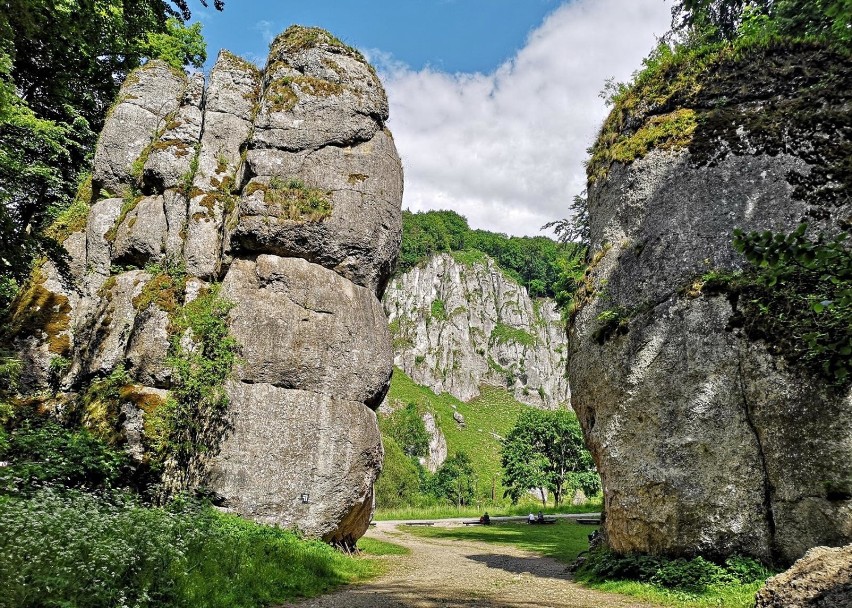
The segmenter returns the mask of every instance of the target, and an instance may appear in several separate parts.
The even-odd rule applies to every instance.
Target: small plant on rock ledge
[[[806,238],[807,224],[801,224],[796,231],[786,235],[767,231],[746,234],[740,230],[734,232],[734,246],[753,266],[733,282],[739,293],[738,305],[744,330],[752,338],[771,338],[774,348],[794,363],[802,364],[822,375],[835,387],[846,387],[852,379],[852,252],[847,243],[847,234],[842,234],[830,240],[821,234],[815,241]]]
[[[322,190],[308,187],[300,180],[296,178],[284,179],[280,177],[272,177],[267,184],[255,182],[246,187],[246,196],[262,190],[264,203],[276,208],[280,219],[302,222],[319,222],[331,215],[333,207],[329,199],[330,193]]]

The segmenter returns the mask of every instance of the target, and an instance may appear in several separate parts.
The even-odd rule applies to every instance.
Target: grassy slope
[[[401,370],[397,368],[394,372],[388,397],[389,402],[414,403],[425,410],[433,413],[439,426],[446,438],[449,456],[461,451],[466,452],[470,457],[478,477],[478,495],[490,495],[493,478],[495,485],[495,498],[502,499],[503,489],[500,479],[502,469],[500,463],[500,441],[498,437],[505,437],[517,420],[518,416],[527,406],[517,401],[505,389],[484,386],[480,396],[466,403],[446,393],[437,395],[426,387],[417,384]],[[466,425],[463,429],[452,417],[456,410],[464,416]]]
[[[560,521],[550,526],[530,526],[526,524],[498,524],[489,526],[441,528],[437,527],[404,527],[405,531],[418,536],[430,538],[468,540],[512,545],[569,563],[573,562],[581,552],[588,549],[587,536],[597,527],[579,525],[572,522]],[[700,594],[689,593],[667,589],[652,584],[627,581],[609,581],[601,583],[584,582],[587,586],[605,591],[629,595],[655,603],[683,608],[705,608],[721,606],[728,608],[751,608],[754,604],[754,595],[763,583],[712,588]]]

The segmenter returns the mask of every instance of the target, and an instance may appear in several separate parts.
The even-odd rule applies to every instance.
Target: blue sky
[[[225,11],[205,10],[196,2],[194,16],[202,19],[212,61],[218,48],[226,48],[240,55],[265,57],[270,39],[293,23],[321,27],[330,31],[346,43],[361,49],[381,49],[416,70],[428,65],[449,72],[485,72],[493,70],[523,46],[530,31],[540,25],[545,16],[562,3],[557,0],[227,0]]]
[[[293,23],[320,26],[363,52],[376,65],[389,97],[390,123],[405,171],[404,207],[414,210],[452,209],[467,217],[471,226],[517,235],[537,235],[543,223],[566,216],[572,197],[584,189],[586,154],[608,110],[598,95],[608,77],[625,82],[669,27],[671,0],[227,0],[222,14],[192,2],[195,17],[203,22],[211,62],[222,47],[263,65],[270,39]]]

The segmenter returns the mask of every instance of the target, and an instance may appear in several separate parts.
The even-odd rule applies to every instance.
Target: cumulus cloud
[[[391,112],[390,124],[405,167],[406,192],[403,205],[413,210],[452,209],[466,216],[472,226],[518,235],[536,235],[545,222],[567,216],[570,199],[585,187],[584,158],[607,111],[598,95],[608,77],[626,80],[668,27],[671,7],[662,0],[574,0],[553,11],[529,36],[525,47],[491,74],[450,74],[429,68],[415,71],[376,51],[367,54],[378,65],[389,96]]]

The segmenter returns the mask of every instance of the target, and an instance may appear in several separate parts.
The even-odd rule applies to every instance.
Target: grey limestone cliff
[[[551,299],[530,299],[525,288],[506,276],[492,260],[484,256],[474,261],[459,261],[451,254],[439,254],[393,280],[383,300],[393,336],[395,364],[418,383],[427,386],[437,393],[446,392],[466,401],[479,395],[479,387],[484,384],[504,386],[520,401],[538,407],[553,408],[570,401],[570,390],[565,372],[566,340],[559,313]]]
[[[215,345],[199,345],[191,329],[180,329],[191,303],[214,292],[224,302],[228,331],[239,346],[238,361],[221,387],[229,402],[224,421],[199,421],[205,433],[219,431],[207,453],[198,454],[193,471],[164,467],[179,477],[178,489],[204,486],[226,507],[256,520],[300,528],[306,535],[349,544],[365,532],[372,510],[372,486],[382,464],[383,451],[374,412],[387,390],[392,368],[391,341],[380,299],[397,258],[401,232],[402,167],[386,122],[389,107],[380,81],[360,54],[319,29],[292,27],[274,41],[264,70],[223,50],[206,82],[153,60],[129,76],[101,134],[94,160],[93,192],[107,195],[93,197],[84,228],[66,236],[71,275],[47,261],[36,273],[16,316],[16,347],[27,364],[30,390],[57,386],[70,403],[119,367],[127,371],[131,385],[122,388],[120,413],[105,422],[124,433],[130,454],[143,461],[150,418],[169,397],[176,381],[171,356],[215,349]],[[57,380],[50,363],[60,355],[71,363]]]
[[[734,228],[789,233],[805,220],[813,234],[849,231],[848,175],[831,166],[850,151],[848,60],[827,71],[837,57],[824,58],[814,49],[784,49],[774,56],[766,52],[716,66],[686,98],[673,96],[663,108],[644,104],[621,125],[616,137],[631,137],[641,129],[669,119],[676,104],[698,116],[684,143],[660,145],[630,162],[613,162],[592,178],[589,197],[593,259],[570,335],[569,373],[572,381],[572,399],[604,483],[606,540],[614,550],[688,555],[744,553],[789,564],[815,545],[842,545],[852,540],[852,393],[832,387],[817,374],[787,360],[772,346],[779,336],[748,337],[737,323],[738,301],[732,294],[701,290],[702,275],[744,269],[747,261],[731,246]]]

